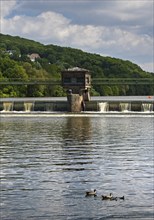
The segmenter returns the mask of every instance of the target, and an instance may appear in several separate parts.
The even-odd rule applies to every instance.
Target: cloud
[[[3,20],[2,31],[7,34],[8,29],[11,34],[21,33],[20,35],[34,38],[38,40],[42,40],[46,43],[54,42],[58,44],[71,44],[71,46],[83,47],[83,49],[93,48],[97,49],[101,48],[108,49],[114,48],[118,51],[124,50],[128,52],[133,49],[135,53],[136,48],[142,47],[143,53],[147,53],[151,46],[152,40],[148,35],[139,36],[128,31],[123,30],[117,27],[108,27],[89,25],[76,25],[72,24],[70,20],[66,18],[62,15],[54,12],[45,12],[35,17],[21,16],[14,16],[13,18],[5,19]]]
[[[10,1],[13,3],[3,5],[5,9],[3,15],[1,22],[1,30],[3,34],[19,35],[19,36],[31,39],[47,44],[55,44],[63,46],[68,46],[81,49],[87,51],[87,52],[98,53],[102,55],[106,55],[130,60],[137,63],[142,63],[142,66],[149,70],[147,64],[148,63],[152,63],[153,55],[152,44],[153,46],[153,36],[144,33],[144,31],[138,31],[141,27],[141,21],[135,24],[129,24],[129,28],[121,24],[117,25],[118,19],[129,22],[136,20],[142,20],[141,17],[147,17],[148,13],[144,11],[144,15],[132,13],[131,10],[135,11],[134,7],[142,12],[144,6],[146,9],[150,7],[146,5],[147,1],[137,1],[134,5],[133,1],[126,1],[131,3],[126,6],[123,3],[119,5],[117,1],[112,2],[112,8],[106,0],[103,8],[98,9],[98,5],[93,7],[89,7],[89,16],[93,12],[96,17],[102,15],[100,14],[106,15],[108,20],[102,24],[100,22],[96,23],[82,23],[74,22],[73,16],[65,16],[65,13],[56,12],[57,5],[52,3],[53,1],[45,1],[44,8],[46,9],[38,13],[37,4],[35,14],[26,14],[27,10],[21,14],[16,12],[22,7],[23,9],[23,4],[28,7],[28,1],[20,1],[19,5],[17,1]],[[48,10],[47,9],[47,5],[49,10],[50,9],[51,4],[56,11]],[[68,10],[67,6],[69,1],[68,0],[64,10]],[[85,15],[81,13],[84,7],[80,10],[81,14],[81,17]],[[83,1],[81,6],[85,6],[85,1]],[[99,1],[99,6],[102,6],[102,1]],[[116,22],[112,21],[111,17],[115,18]],[[41,5],[44,1],[38,1]],[[69,4],[70,9],[74,5]],[[76,9],[72,8],[72,14]],[[80,5],[78,0],[78,10]],[[33,7],[35,2],[33,0]],[[40,10],[40,4],[38,9]],[[8,16],[11,14],[12,12],[12,16]],[[110,19],[109,16],[109,11],[110,13]]]
[[[146,63],[147,62],[139,64],[140,67],[145,70],[149,72],[154,72],[154,63],[152,62],[148,62]]]
[[[18,7],[16,13],[22,15],[33,16],[37,16],[44,12],[53,11],[58,14],[63,14],[63,16],[71,20],[73,24],[92,25],[96,26],[100,25],[101,26],[121,26],[127,29],[130,27],[132,28],[131,32],[136,29],[131,27],[139,26],[137,30],[140,30],[140,33],[144,34],[147,32],[144,32],[146,26],[152,25],[153,19],[153,0],[94,0],[96,1],[88,0],[46,0],[28,0],[26,1],[18,0]]]
[[[1,13],[1,17],[3,18],[10,14],[11,11],[12,13],[12,11],[16,6],[16,2],[17,4],[16,0],[7,1],[3,0],[1,2],[1,6],[0,4],[1,8],[0,13]]]

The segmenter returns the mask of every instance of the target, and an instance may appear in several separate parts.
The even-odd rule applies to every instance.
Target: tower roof
[[[63,71],[84,71],[89,72],[89,70],[82,68],[76,67],[72,67],[74,68],[69,68]]]

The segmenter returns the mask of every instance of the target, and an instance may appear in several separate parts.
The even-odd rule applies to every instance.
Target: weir
[[[66,90],[67,97],[52,97],[36,98],[38,97],[32,98],[0,98],[0,111],[6,112],[17,111],[32,112],[39,111],[56,112],[54,111],[64,112],[68,112],[77,113],[85,111],[104,112],[133,112],[131,111],[140,112],[154,112],[154,96],[116,96],[90,97],[91,81],[91,74],[89,70],[77,67],[66,69],[61,72],[61,83],[62,87]],[[93,83],[99,83],[101,82],[96,82],[93,78]],[[124,83],[121,78],[119,82]],[[115,85],[117,82],[117,78],[114,83]],[[31,82],[34,84],[37,82]],[[52,85],[50,81],[48,83]],[[110,79],[111,81],[114,79]]]
[[[14,111],[19,112],[23,112],[27,113],[32,111],[33,112],[84,112],[82,111],[91,112],[105,113],[116,112],[128,113],[131,112],[149,112],[153,113],[154,111],[154,97],[151,97],[150,99],[146,96],[127,96],[117,96],[109,97],[111,96],[101,97],[91,97],[91,100],[87,101],[83,101],[83,96],[78,94],[68,94],[68,97],[58,97],[30,98],[1,98],[0,101],[0,111],[3,115],[3,113],[8,113]]]

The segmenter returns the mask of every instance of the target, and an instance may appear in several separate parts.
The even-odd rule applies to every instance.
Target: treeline
[[[40,79],[53,79],[60,80],[61,76],[61,70],[78,66],[78,67],[87,69],[91,71],[92,78],[150,78],[154,81],[154,74],[144,71],[137,65],[131,62],[109,57],[105,57],[95,54],[86,53],[80,50],[52,45],[44,45],[34,41],[12,36],[0,34],[0,80],[5,80],[10,81],[13,77],[17,80]],[[27,85],[2,85],[0,88],[0,97],[28,97],[33,96],[37,97],[46,96],[64,96],[67,94],[60,85],[49,86],[47,85],[35,85],[31,86]],[[154,95],[153,87],[149,85],[116,85],[112,86],[104,85],[93,85],[91,91],[91,95]],[[33,59],[36,61],[31,61],[30,54],[38,55]]]

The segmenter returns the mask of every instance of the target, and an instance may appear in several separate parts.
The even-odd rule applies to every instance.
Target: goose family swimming
[[[117,197],[113,197],[113,194],[111,193],[108,195],[104,195],[100,196],[102,197],[102,200],[112,200],[113,202],[113,200],[117,201],[119,199],[123,200],[126,198],[123,196]],[[92,190],[94,191],[88,191],[86,192],[86,196],[97,196],[96,193],[96,189]]]
[[[96,189],[92,190],[94,191],[88,191],[86,192],[86,196],[96,196]]]
[[[120,197],[113,197],[113,194],[111,193],[108,195],[102,195],[102,199],[105,200],[116,200],[117,201],[119,199],[124,200],[124,196]]]

